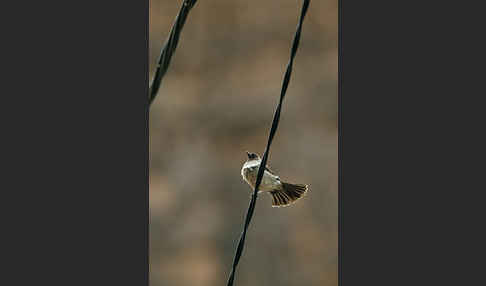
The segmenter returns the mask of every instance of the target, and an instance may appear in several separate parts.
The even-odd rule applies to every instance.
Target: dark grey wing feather
[[[268,165],[265,167],[265,169],[266,171],[275,176],[278,176],[274,173],[276,172],[274,172],[270,169]],[[258,170],[259,166],[259,165],[252,167],[252,169]]]

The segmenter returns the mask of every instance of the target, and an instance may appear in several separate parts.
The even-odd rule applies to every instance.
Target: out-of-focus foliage
[[[268,135],[302,2],[297,0],[264,1],[248,0],[200,0],[191,11],[181,36],[179,45],[150,113],[150,286],[175,285],[225,285],[250,198],[251,189],[241,180],[240,169],[246,157],[245,150],[263,153]],[[271,200],[267,194],[260,195],[248,234],[244,253],[237,272],[235,285],[337,285],[337,75],[337,1],[311,1],[303,27],[301,44],[295,60],[292,78],[283,107],[280,125],[270,153],[269,164],[282,178],[292,182],[310,184],[310,191],[306,197],[287,208],[271,208]],[[152,0],[150,10],[150,73],[152,77],[158,55],[182,1]]]

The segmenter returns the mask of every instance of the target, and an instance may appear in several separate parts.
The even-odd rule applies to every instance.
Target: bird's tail
[[[278,190],[269,191],[272,197],[272,207],[282,207],[287,206],[291,204],[299,199],[305,195],[308,190],[308,186],[301,184],[293,184],[282,182],[282,188]]]

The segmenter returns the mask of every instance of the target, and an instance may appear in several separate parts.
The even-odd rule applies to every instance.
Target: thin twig
[[[296,32],[294,36],[290,57],[285,75],[283,81],[279,102],[276,108],[267,144],[259,169],[254,191],[250,203],[246,216],[244,227],[243,231],[241,235],[235,255],[231,272],[228,281],[227,286],[232,286],[233,284],[236,269],[243,251],[244,247],[247,230],[254,212],[259,187],[261,183],[271,145],[279,123],[282,104],[285,96],[290,79],[292,70],[293,61],[299,45],[303,20],[306,14],[310,1],[311,0],[304,0],[300,17]]]
[[[157,94],[161,84],[163,78],[167,70],[171,60],[172,56],[176,49],[179,40],[180,34],[187,18],[188,14],[191,9],[195,4],[198,0],[184,0],[181,7],[179,12],[173,25],[168,38],[164,46],[161,51],[161,55],[160,55],[152,84],[149,88],[149,105],[151,105],[155,98]]]

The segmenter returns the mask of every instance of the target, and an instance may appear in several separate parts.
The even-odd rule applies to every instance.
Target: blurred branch
[[[198,0],[184,0],[181,7],[179,12],[173,25],[168,38],[161,52],[158,62],[157,67],[154,78],[150,87],[149,88],[149,105],[151,105],[155,98],[157,94],[161,84],[163,78],[167,70],[171,60],[173,54],[177,46],[181,32],[187,18],[188,14],[191,9],[195,4]]]
[[[271,145],[279,123],[282,104],[289,84],[292,70],[293,62],[295,56],[299,45],[303,20],[307,12],[310,0],[304,0],[300,17],[296,32],[294,36],[290,57],[287,67],[282,86],[279,103],[276,108],[267,144],[258,172],[257,178],[254,190],[246,216],[243,232],[242,233],[238,245],[233,263],[232,270],[228,280],[227,286],[232,286],[233,284],[236,268],[240,259],[244,248],[246,233],[255,209],[259,186],[260,186],[267,161]]]

